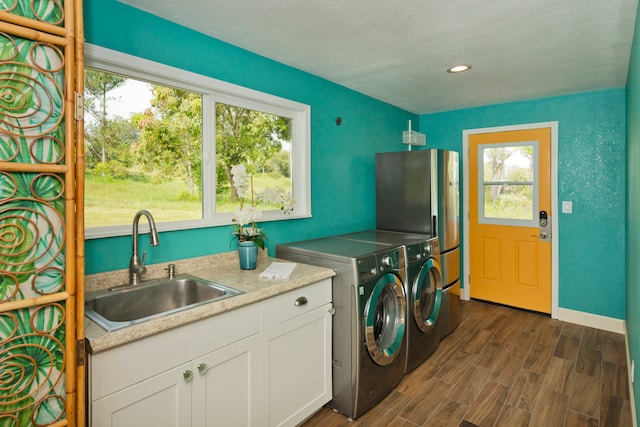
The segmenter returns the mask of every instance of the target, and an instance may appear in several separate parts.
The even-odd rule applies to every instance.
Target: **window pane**
[[[495,224],[515,224],[508,221],[515,220],[533,221],[534,217],[534,212],[537,208],[534,191],[535,185],[534,179],[535,175],[536,142],[512,144],[506,143],[480,147],[483,163],[483,170],[480,179],[480,189],[483,195],[479,199],[481,215],[480,222],[489,222]]]
[[[121,75],[88,68],[85,71],[85,159],[86,163],[85,222],[87,228],[130,224],[134,213],[140,209],[149,209],[157,222],[178,221],[202,218],[202,95],[194,92],[145,82]]]
[[[287,193],[292,193],[291,167],[292,163],[292,146],[291,139],[292,119],[290,118],[222,103],[216,103],[216,175],[217,179],[216,198],[216,213],[233,212],[239,208],[238,197],[232,183],[231,167],[242,163],[252,177],[254,194],[257,195],[266,189],[279,189]],[[261,210],[280,209],[278,205],[267,205],[257,202]],[[251,203],[251,195],[247,195],[244,203]]]
[[[483,149],[484,168],[484,182],[515,182],[522,181],[529,182],[533,181],[534,172],[533,169],[533,146],[529,145],[522,145],[518,146],[506,146],[486,148]]]
[[[533,202],[532,185],[484,185],[484,218],[514,219],[533,220]]]

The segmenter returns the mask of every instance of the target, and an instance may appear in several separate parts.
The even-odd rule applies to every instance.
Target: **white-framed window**
[[[173,67],[92,45],[85,46],[85,238],[97,238],[130,234],[133,215],[140,209],[147,209],[153,214],[160,231],[188,229],[231,224],[232,215],[239,203],[231,199],[230,166],[243,163],[252,174],[256,192],[269,188],[278,188],[291,192],[295,202],[292,215],[284,215],[276,206],[258,206],[263,212],[261,222],[311,216],[310,187],[310,106]]]
[[[478,222],[484,224],[529,226],[537,227],[538,199],[538,141],[529,142],[485,144],[478,146],[478,157],[479,161],[478,170]]]

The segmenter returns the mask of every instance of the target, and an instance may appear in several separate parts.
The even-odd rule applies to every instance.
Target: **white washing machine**
[[[332,268],[336,273],[332,283],[334,314],[332,321],[333,331],[332,362],[333,384],[333,398],[327,405],[355,420],[389,394],[403,378],[406,355],[405,337],[406,329],[406,303],[404,287],[405,265],[404,252],[401,247],[331,237],[280,245],[276,246],[276,257],[302,263]]]
[[[440,330],[437,325],[440,319],[443,297],[439,242],[437,237],[423,234],[409,233],[378,230],[368,230],[339,236],[341,238],[386,244],[392,246],[402,245],[405,251],[406,267],[405,293],[407,297],[407,321],[405,373],[411,372],[429,358],[436,350],[440,342]]]

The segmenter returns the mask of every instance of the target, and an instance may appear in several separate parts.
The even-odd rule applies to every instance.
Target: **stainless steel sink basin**
[[[110,332],[111,331],[142,322],[147,320],[237,295],[243,292],[226,286],[189,275],[178,275],[171,279],[159,279],[147,281],[135,286],[122,286],[88,294],[85,303],[85,315]]]

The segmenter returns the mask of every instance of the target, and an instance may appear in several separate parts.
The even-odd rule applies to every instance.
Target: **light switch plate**
[[[562,213],[572,213],[572,201],[562,201]]]

